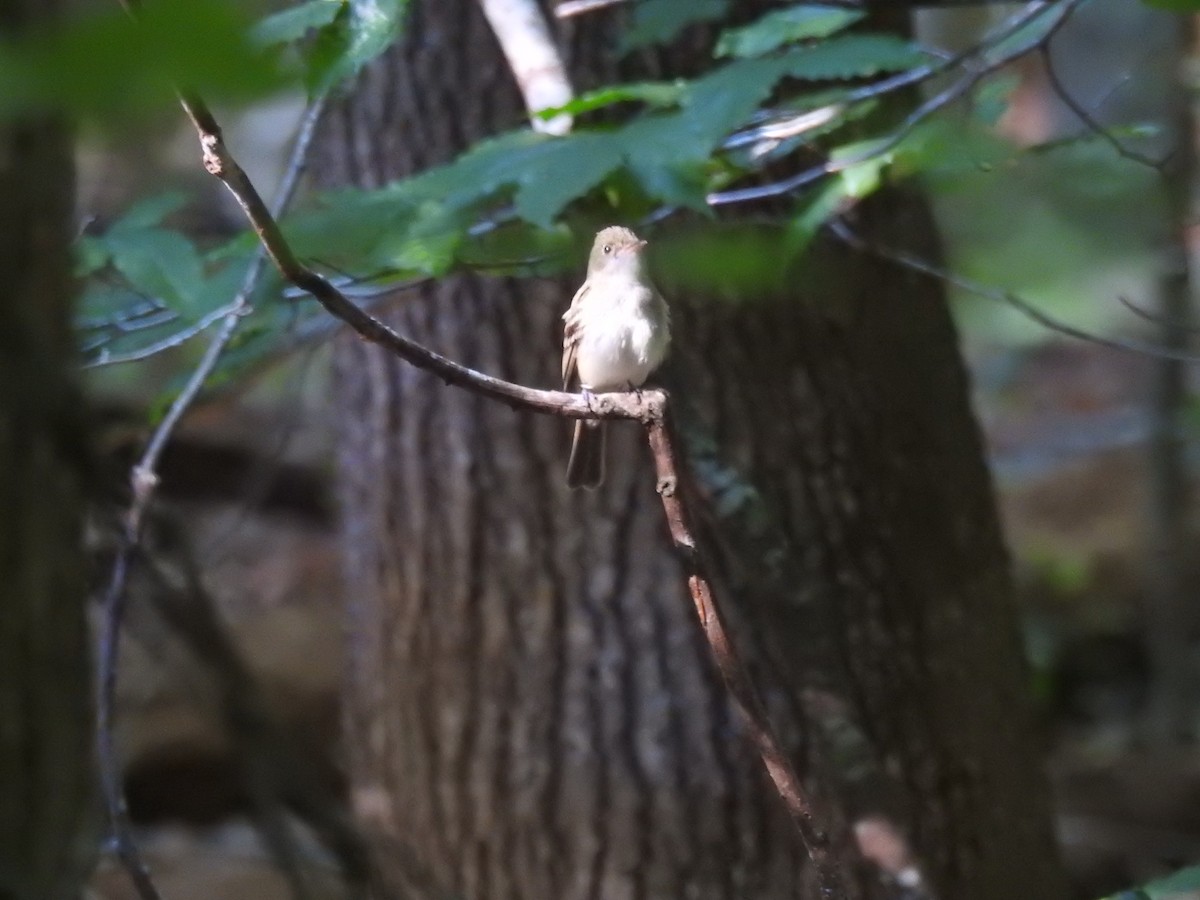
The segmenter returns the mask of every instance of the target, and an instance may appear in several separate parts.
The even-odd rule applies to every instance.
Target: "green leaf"
[[[1186,900],[1196,896],[1200,889],[1200,866],[1193,866],[1178,871],[1171,875],[1147,884],[1141,888],[1113,895],[1106,900]]]
[[[19,43],[0,43],[0,118],[36,108],[54,108],[78,115],[99,117],[103,123],[170,102],[177,84],[219,99],[245,99],[282,85],[282,78],[271,59],[246,39],[246,21],[239,6],[225,0],[148,3],[135,21],[119,9],[95,15],[72,17],[57,30],[40,32]]]
[[[335,85],[356,75],[360,69],[388,48],[399,37],[409,0],[344,0],[332,22],[321,30],[311,52],[307,85],[312,96],[324,93]]]
[[[1147,5],[1161,9],[1184,13],[1200,11],[1200,0],[1143,0]]]
[[[541,110],[536,113],[538,118],[548,120],[562,114],[575,116],[621,102],[640,101],[657,108],[671,106],[678,102],[684,90],[685,83],[681,81],[673,82],[646,82],[623,84],[592,91],[579,96],[562,106]]]
[[[580,133],[567,138],[555,139],[543,145],[543,152],[529,159],[537,165],[527,165],[519,175],[515,206],[520,217],[542,228],[550,228],[559,212],[572,200],[588,192],[621,164],[622,156],[620,144],[609,135],[601,133]]]
[[[114,266],[127,280],[133,288],[143,294],[160,298],[169,305],[184,310],[194,311],[199,292],[204,282],[203,265],[194,245],[180,233],[158,229],[118,230],[106,235],[104,239]]]
[[[892,35],[858,34],[836,37],[811,46],[790,51],[783,59],[787,59],[786,74],[794,78],[809,80],[842,80],[866,77],[882,73],[900,71],[927,63],[927,57],[909,42]]]
[[[110,257],[107,247],[101,239],[85,235],[76,240],[73,248],[75,260],[73,272],[77,278],[85,278],[107,265]]]
[[[644,46],[669,42],[686,26],[696,22],[719,20],[727,12],[728,0],[640,0],[633,9],[629,28],[619,43],[619,53],[626,53]]]
[[[758,106],[773,90],[776,83],[791,67],[790,56],[777,58],[741,60],[725,65],[691,83],[685,94],[684,107],[691,137],[703,141],[705,153],[734,128],[745,122]]]
[[[138,201],[110,226],[109,232],[130,232],[150,228],[159,224],[165,216],[179,209],[188,202],[189,198],[185,193],[178,191],[168,191]]]
[[[840,178],[833,178],[826,181],[810,193],[801,205],[801,211],[788,223],[784,235],[784,244],[789,259],[793,259],[807,249],[820,229],[850,198],[847,182]]]
[[[261,46],[271,46],[290,43],[304,37],[308,31],[330,25],[344,6],[346,0],[307,0],[289,8],[267,16],[256,24],[250,31],[251,39]]]
[[[745,27],[725,31],[721,36],[714,51],[716,56],[752,57],[764,55],[787,43],[804,40],[824,38],[848,27],[863,18],[865,13],[858,10],[806,4],[799,4],[788,8],[771,12]]]

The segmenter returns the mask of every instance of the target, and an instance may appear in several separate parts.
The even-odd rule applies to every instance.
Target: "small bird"
[[[670,337],[668,306],[643,271],[642,250],[647,243],[625,227],[609,226],[597,233],[590,256],[587,276],[563,317],[565,324],[562,363],[563,390],[572,390],[577,382],[585,394],[637,389],[665,357]],[[596,488],[604,476],[605,423],[595,420],[577,420],[565,479],[570,487]]]

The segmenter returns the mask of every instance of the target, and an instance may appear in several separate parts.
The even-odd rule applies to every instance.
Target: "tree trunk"
[[[453,390],[372,346],[346,336],[337,351],[341,484],[349,594],[347,746],[357,812],[372,834],[387,884],[470,898],[778,898],[816,895],[801,849],[715,678],[668,544],[642,434],[633,424],[611,428],[607,483],[596,493],[570,493],[563,482],[568,426]],[[954,332],[938,286],[827,246],[815,249],[787,295],[736,304],[700,297],[673,297],[674,345],[670,379],[689,410],[689,434],[713,437],[715,450],[695,460],[700,476],[720,464],[754,490],[733,513],[709,515],[706,530],[744,651],[797,765],[877,857],[888,848],[866,825],[877,813],[909,837],[930,893],[950,900],[1063,897],[1042,776],[1038,770],[1005,556]],[[417,2],[403,47],[369,70],[329,127],[323,171],[330,180],[374,185],[446,160],[472,141],[520,123],[523,115],[512,81],[474,2]],[[405,294],[386,317],[405,333],[473,367],[531,386],[556,384],[563,312],[577,283],[457,277]],[[861,227],[871,237],[934,253],[931,224],[918,199],[895,195],[867,204]],[[884,896],[877,869],[854,870],[855,894]],[[594,22],[577,34],[583,57],[599,53]],[[593,64],[579,86],[614,77],[608,62]]]
[[[70,326],[70,276],[69,229],[73,181],[69,142],[63,128],[49,121],[30,118],[0,123],[0,371],[0,898],[65,898],[78,896],[92,850],[85,826],[92,772],[88,643],[85,628],[85,589],[81,539],[82,409],[74,384],[74,342]],[[0,9],[0,38],[18,33],[45,16],[45,0],[24,0]]]

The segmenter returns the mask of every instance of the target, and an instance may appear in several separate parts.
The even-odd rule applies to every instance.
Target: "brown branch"
[[[664,404],[661,416],[647,423],[647,433],[656,468],[657,486],[674,546],[679,554],[687,580],[687,587],[712,656],[735,708],[758,752],[765,768],[784,804],[814,866],[822,895],[828,898],[839,898],[845,895],[840,869],[831,847],[828,829],[820,820],[813,802],[774,733],[765,708],[727,630],[705,569],[704,561],[690,528],[687,509],[682,499],[681,482],[681,454],[668,407]]]

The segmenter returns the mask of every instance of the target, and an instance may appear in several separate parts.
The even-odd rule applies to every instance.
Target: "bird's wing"
[[[569,308],[563,316],[564,324],[563,350],[561,371],[564,390],[569,390],[575,374],[577,353],[582,334],[582,311],[583,301],[589,289],[589,284],[585,281],[575,294]]]

